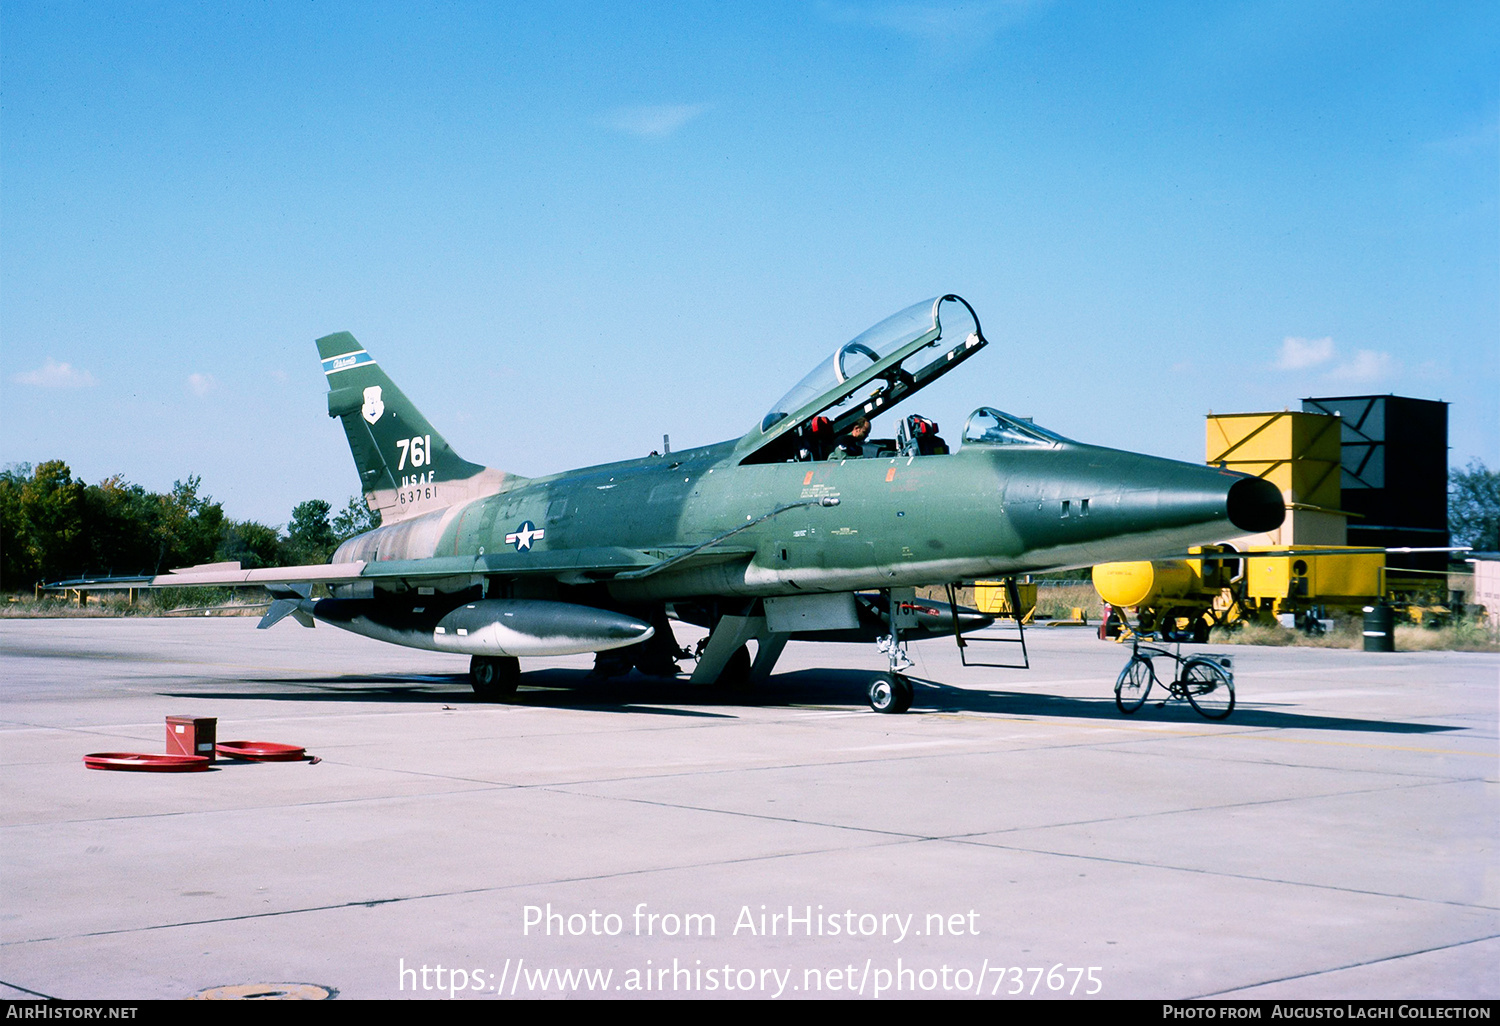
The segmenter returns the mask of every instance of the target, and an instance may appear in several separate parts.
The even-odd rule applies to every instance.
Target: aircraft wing
[[[492,553],[481,556],[460,556],[398,561],[385,561],[367,565],[361,577],[377,579],[397,579],[425,577],[448,577],[469,574],[504,575],[544,575],[601,580],[617,576],[628,579],[650,575],[667,568],[678,569],[748,559],[754,555],[755,549],[728,548],[646,551],[616,547]]]
[[[405,560],[362,561],[253,569],[243,569],[238,562],[207,564],[179,569],[152,577],[130,578],[129,584],[139,587],[259,586],[303,584],[345,584],[363,580],[421,580],[476,575],[508,575],[587,576],[601,580],[619,573],[656,566],[672,555],[617,547],[499,552],[482,555],[443,556]],[[120,587],[127,579],[114,579],[108,582],[91,582],[82,586],[98,588]],[[715,554],[720,560],[740,553]]]
[[[347,584],[363,580],[410,581],[478,575],[540,575],[603,580],[617,575],[655,571],[669,565],[674,569],[750,558],[755,550],[720,548],[709,551],[646,551],[617,547],[504,552],[473,556],[456,556],[370,562],[366,561],[245,569],[237,562],[203,564],[153,576],[90,578],[56,582],[45,587],[79,590],[119,590],[126,587],[141,588]]]
[[[253,585],[331,583],[345,583],[359,579],[366,564],[361,561],[344,563],[265,568],[246,570],[237,562],[206,564],[174,570],[149,579],[149,587],[238,586]]]

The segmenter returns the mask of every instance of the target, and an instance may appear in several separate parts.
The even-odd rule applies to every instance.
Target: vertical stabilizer
[[[462,459],[350,333],[340,332],[316,340],[328,386],[328,415],[341,419],[367,501],[387,525],[501,490],[509,475]]]

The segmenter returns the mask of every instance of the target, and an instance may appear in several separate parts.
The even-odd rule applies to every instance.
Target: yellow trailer
[[[983,613],[1017,619],[1023,623],[1030,623],[1035,613],[1037,602],[1038,586],[1036,582],[1029,580],[1015,583],[1020,605],[1019,616],[1012,608],[1005,581],[976,581],[974,585],[974,600],[976,608]]]
[[[1247,561],[1245,597],[1258,604],[1275,603],[1278,614],[1287,608],[1310,605],[1363,605],[1382,598],[1385,593],[1385,556],[1381,553],[1360,552],[1340,553],[1330,552],[1328,546],[1289,546],[1292,555],[1255,558]],[[1317,549],[1316,553],[1297,555],[1297,549]]]

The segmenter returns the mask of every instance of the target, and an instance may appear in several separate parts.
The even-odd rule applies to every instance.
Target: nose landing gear
[[[874,712],[894,714],[905,713],[910,707],[915,693],[910,681],[901,671],[913,665],[913,661],[908,655],[905,644],[900,641],[898,625],[898,604],[895,596],[889,589],[886,593],[887,601],[887,618],[891,633],[877,640],[877,648],[888,657],[888,672],[874,676],[868,687],[868,701]]]
[[[914,695],[913,688],[908,678],[899,673],[883,673],[875,676],[869,684],[868,699],[872,710],[881,713],[903,713],[909,709]]]

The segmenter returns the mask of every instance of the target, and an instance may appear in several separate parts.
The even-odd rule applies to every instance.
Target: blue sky
[[[0,3],[0,463],[62,458],[89,482],[117,473],[156,490],[194,473],[231,516],[284,524],[296,502],[319,496],[341,506],[357,484],[340,428],[326,417],[314,337],[352,330],[466,458],[530,475],[645,454],[669,432],[675,449],[736,436],[837,344],[914,300],[952,290],[974,303],[993,346],[914,403],[954,438],[971,408],[993,404],[1087,441],[1201,461],[1204,413],[1296,408],[1302,396],[1393,393],[1450,401],[1451,462],[1500,461],[1500,9],[1492,3],[1411,4],[1306,2],[639,5],[293,3],[52,5]]]

